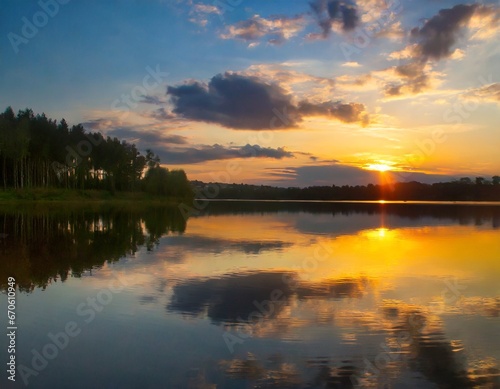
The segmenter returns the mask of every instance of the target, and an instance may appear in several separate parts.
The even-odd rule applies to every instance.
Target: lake
[[[186,221],[176,207],[94,207],[60,208],[41,206],[1,210],[0,223],[1,322],[8,334],[8,277],[14,277],[16,285],[15,315],[16,383],[9,382],[5,370],[1,378],[0,387],[58,388],[444,388],[500,388],[500,205],[285,202],[219,202],[212,202]],[[3,336],[0,344],[3,367],[8,360],[9,337]]]

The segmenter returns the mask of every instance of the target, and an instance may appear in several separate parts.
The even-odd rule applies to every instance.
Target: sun
[[[372,164],[368,165],[367,169],[381,172],[385,172],[391,170],[391,166],[384,164]]]

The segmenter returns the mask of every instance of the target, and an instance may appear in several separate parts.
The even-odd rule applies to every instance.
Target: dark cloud
[[[445,9],[441,9],[438,14],[427,20],[421,28],[415,27],[411,32],[411,38],[418,43],[416,50],[417,54],[425,58],[438,59],[449,57],[453,53],[452,49],[460,35],[462,28],[466,26],[477,8],[477,4],[466,5],[460,4],[451,8]]]
[[[255,77],[248,77],[235,74],[226,73],[217,75],[211,79],[208,85],[196,82],[175,87],[169,86],[166,93],[171,96],[174,107],[173,112],[188,119],[221,124],[226,127],[237,129],[263,129],[271,126],[276,115],[275,111],[282,112],[292,112],[294,107],[291,101],[291,96],[278,86],[264,83]],[[288,115],[289,126],[294,126],[299,118]]]
[[[355,7],[351,5],[342,5],[341,8],[343,26],[343,30],[346,31],[353,30],[357,25],[359,21],[359,16],[357,15],[357,11]],[[335,2],[338,3],[340,2]]]
[[[184,164],[197,163],[215,160],[222,160],[240,158],[267,158],[278,159],[294,157],[294,153],[287,151],[283,148],[262,147],[258,145],[251,145],[227,147],[217,144],[212,145],[202,145],[197,147],[169,148],[158,150],[158,154],[163,162],[167,164]]]
[[[157,96],[149,95],[142,95],[141,98],[140,103],[150,104],[155,105],[165,105],[163,104],[167,103]]]
[[[425,62],[413,60],[409,63],[397,66],[394,69],[395,74],[401,78],[401,82],[396,84],[392,83],[385,86],[385,96],[396,96],[408,94],[416,94],[422,92],[430,87],[430,77],[425,71]]]
[[[261,129],[294,128],[305,116],[321,115],[335,118],[346,123],[359,122],[366,124],[368,118],[363,105],[356,103],[345,103],[329,101],[321,103],[312,103],[305,101],[294,104],[289,94],[276,84],[269,84],[256,77],[252,77],[229,73],[214,76],[207,85],[197,82],[182,85],[175,87],[169,86],[167,92],[174,106],[173,112],[187,119],[215,123],[234,129]]]
[[[339,11],[340,6],[339,1],[329,1],[327,4],[327,9],[330,19],[334,19],[337,15]],[[315,10],[319,9],[317,8],[319,7],[314,7]]]
[[[147,131],[143,131],[131,128],[125,128],[120,128],[114,129],[107,131],[107,135],[121,139],[131,140],[134,141],[141,146],[145,147],[149,145],[166,145],[171,144],[178,145],[182,145],[187,143],[187,138],[183,136],[172,134],[164,134],[155,132]]]
[[[282,168],[280,169],[272,169],[270,175],[274,175],[277,179],[267,182],[268,184],[287,187],[290,186],[305,187],[317,185],[325,185],[330,186],[333,184],[338,186],[347,185],[366,185],[370,183],[376,184],[381,182],[381,175],[377,172],[338,163],[335,163],[327,165],[323,164]],[[429,174],[412,172],[386,172],[384,175],[385,179],[391,179],[397,182],[401,182],[416,181],[426,183],[431,183],[449,181],[457,177],[433,174]]]
[[[494,21],[498,21],[497,11],[492,7],[476,4],[458,4],[451,8],[442,9],[431,18],[425,21],[422,27],[416,27],[411,30],[410,37],[413,44],[410,57],[407,64],[396,66],[394,70],[397,76],[401,77],[401,82],[387,84],[384,91],[386,96],[395,96],[420,93],[430,87],[430,77],[425,71],[425,67],[429,60],[439,60],[451,57],[454,52],[456,44],[465,30],[474,14],[482,17],[495,16]],[[489,19],[483,28],[497,28]]]
[[[302,116],[327,116],[334,117],[341,121],[346,123],[359,122],[367,125],[368,116],[364,110],[365,108],[363,104],[357,103],[351,103],[345,104],[338,102],[334,102],[330,101],[317,104],[306,101],[301,101],[298,106],[298,110]]]
[[[396,74],[403,77],[414,78],[420,76],[423,70],[423,64],[418,62],[413,62],[406,64],[397,66],[395,69]]]
[[[385,86],[384,91],[385,96],[391,97],[395,96],[399,96],[403,94],[403,90],[402,92],[403,85],[401,84],[389,84]]]
[[[112,123],[110,119],[100,118],[96,119],[92,119],[82,123],[83,127],[87,129],[98,131],[105,129],[109,126],[110,123]]]
[[[295,168],[288,168],[291,170],[295,170],[296,174],[294,181],[300,184],[300,186],[323,185],[344,185],[348,184],[353,185],[364,185],[371,182],[378,182],[378,173],[362,169],[356,167],[338,164],[333,164],[329,165],[321,165],[303,166]]]
[[[151,117],[158,120],[168,120],[177,118],[170,112],[169,112],[164,108],[159,108],[149,114],[149,117]]]
[[[310,6],[314,13],[321,28],[323,33],[323,38],[329,35],[331,31],[333,23],[336,21],[341,22],[343,31],[349,31],[355,29],[359,23],[359,17],[355,3],[351,1],[327,0],[315,0],[310,2]]]
[[[108,136],[126,140],[137,145],[138,148],[144,150],[149,148],[153,149],[160,158],[163,164],[187,164],[218,160],[222,160],[242,158],[269,158],[273,159],[294,158],[296,154],[305,155],[309,153],[287,151],[284,147],[263,147],[257,144],[252,145],[248,144],[240,146],[237,145],[225,146],[219,144],[207,145],[189,145],[189,139],[185,136],[157,131],[143,130],[132,127],[122,127],[118,126],[111,120],[102,118],[85,122],[84,126],[93,130],[103,131]],[[160,119],[170,119],[171,114],[161,108],[152,113]]]
[[[143,130],[128,126],[119,126],[113,119],[99,118],[82,123],[84,128],[96,131],[101,131],[104,135],[130,141],[139,146],[139,148],[147,148],[151,146],[166,145],[182,145],[187,143],[187,138],[183,136],[174,134],[162,133],[157,131]]]

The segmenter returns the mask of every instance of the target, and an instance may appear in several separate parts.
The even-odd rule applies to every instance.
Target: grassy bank
[[[0,190],[0,203],[28,203],[32,202],[43,203],[63,202],[68,203],[98,203],[137,202],[167,204],[176,204],[186,199],[184,199],[156,196],[141,192],[117,192],[113,194],[110,191],[96,190],[56,189],[52,188],[28,188],[30,189],[6,190]]]

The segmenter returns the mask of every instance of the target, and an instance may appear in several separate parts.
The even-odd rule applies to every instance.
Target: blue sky
[[[273,1],[238,0],[55,1],[4,0],[0,21],[0,107],[28,108],[74,124],[82,122],[86,128],[132,141],[142,149],[150,147],[158,153],[166,166],[185,169],[190,178],[212,181],[222,177],[232,182],[266,183],[278,185],[355,184],[384,179],[436,181],[458,176],[489,176],[500,173],[498,121],[500,114],[498,2],[353,0]],[[33,24],[38,31],[30,31],[26,24]]]

